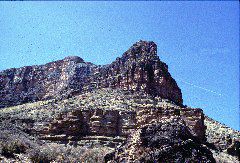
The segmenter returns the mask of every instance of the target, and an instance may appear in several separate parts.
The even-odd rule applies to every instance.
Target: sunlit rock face
[[[31,130],[41,137],[41,139],[53,140],[58,140],[62,141],[67,140],[80,140],[84,137],[93,136],[122,137],[127,137],[132,134],[135,130],[143,127],[148,124],[157,123],[161,121],[167,120],[173,117],[177,117],[181,118],[188,127],[189,131],[193,137],[197,138],[201,142],[205,141],[205,132],[206,128],[204,124],[204,115],[201,109],[186,108],[182,108],[178,106],[174,105],[170,106],[145,106],[140,103],[134,102],[139,106],[137,107],[131,107],[131,110],[127,109],[122,109],[105,107],[100,105],[96,108],[89,108],[86,106],[82,108],[75,109],[66,113],[62,113],[55,118],[51,121],[44,123],[44,128],[41,128],[37,122]],[[110,105],[114,105],[111,101],[108,101]],[[159,101],[153,101],[156,103],[162,103]],[[78,99],[83,101],[85,100],[80,98]],[[130,104],[126,102],[127,106]],[[96,96],[93,93],[92,96]],[[110,97],[114,98],[115,96]]]
[[[1,107],[9,106],[34,101],[45,100],[55,98],[66,98],[73,94],[76,91],[80,91],[82,86],[78,84],[85,79],[85,77],[90,74],[91,64],[84,63],[82,59],[78,57],[67,57],[65,59],[39,66],[29,66],[16,69],[15,68],[6,70],[0,73],[0,84],[1,90],[0,97]]]
[[[82,58],[75,56],[66,57],[65,59],[38,66],[28,66],[20,68],[16,68],[5,70],[0,73],[0,107],[12,106],[28,102],[52,99],[63,99],[95,89],[100,88],[122,88],[122,89],[135,91],[144,90],[146,93],[168,99],[178,104],[183,104],[181,91],[168,71],[167,65],[161,61],[157,55],[157,45],[153,42],[139,41],[132,46],[123,54],[121,58],[117,58],[115,61],[108,65],[98,66],[88,62],[84,62]]]

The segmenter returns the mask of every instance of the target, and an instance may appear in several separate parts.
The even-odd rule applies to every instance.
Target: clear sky
[[[234,128],[239,130],[239,12],[239,2],[172,2],[168,1],[160,2],[129,2],[33,2],[0,2],[0,70],[15,67],[30,65],[42,64],[63,58],[70,55],[76,55],[81,57],[86,61],[92,62],[96,64],[108,64],[130,47],[134,43],[139,40],[154,41],[158,46],[158,54],[162,60],[168,64],[170,72],[175,79],[182,90],[184,103],[189,106],[202,108],[206,114],[213,118]]]

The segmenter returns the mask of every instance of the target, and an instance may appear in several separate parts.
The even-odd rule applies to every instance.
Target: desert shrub
[[[109,152],[109,148],[104,147],[96,148],[88,148],[79,146],[75,147],[71,145],[56,144],[54,143],[55,144],[50,144],[41,146],[36,149],[36,148],[26,152],[27,154],[28,152],[28,157],[32,162],[41,163],[47,163],[52,161],[57,162],[86,162],[90,163],[95,162],[104,162],[104,156]]]
[[[56,153],[49,148],[44,148],[40,149],[32,149],[28,151],[28,156],[31,161],[35,163],[48,163],[56,159],[57,157],[57,153]]]
[[[103,147],[104,148],[96,148],[90,149],[85,151],[81,157],[81,161],[84,162],[104,162],[104,157],[109,151],[108,149]]]
[[[25,144],[24,145],[21,141],[17,140],[14,140],[16,141],[12,141],[0,142],[1,150],[1,154],[6,157],[14,157],[14,154],[24,153],[25,152],[27,148]]]

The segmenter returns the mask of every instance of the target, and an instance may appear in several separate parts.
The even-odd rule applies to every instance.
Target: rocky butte
[[[157,46],[154,42],[140,41],[134,44],[120,57],[110,64],[101,66],[86,62],[82,58],[75,56],[67,57],[61,60],[37,66],[28,66],[20,68],[13,68],[0,72],[0,119],[0,160],[7,162],[15,161],[32,162],[123,162],[232,162],[238,161],[239,151],[239,133],[205,116],[202,109],[186,107],[183,103],[181,90],[168,71],[168,66],[160,60],[157,54]]]
[[[182,96],[181,91],[168,71],[167,65],[161,61],[157,55],[157,45],[153,42],[140,41],[134,44],[130,49],[125,52],[121,58],[117,58],[115,61],[108,65],[98,66],[88,62],[84,62],[82,58],[75,56],[66,57],[65,59],[39,66],[28,66],[20,68],[16,68],[5,70],[0,73],[0,100],[1,102],[0,107],[11,106],[24,103],[51,99],[55,98],[60,99],[68,98],[81,93],[101,88],[122,88],[122,89],[135,91],[142,90],[150,94],[168,99],[178,104],[182,104]]]

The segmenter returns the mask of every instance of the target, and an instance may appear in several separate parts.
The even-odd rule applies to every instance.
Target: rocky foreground
[[[234,130],[207,117],[201,109],[188,107],[183,105],[181,90],[168,71],[166,64],[161,61],[157,55],[157,46],[152,42],[140,41],[136,43],[119,58],[109,65],[99,66],[89,63],[78,57],[68,57],[62,60],[39,66],[29,66],[17,69],[11,69],[0,72],[0,104],[2,108],[0,112],[0,161],[5,162],[125,162],[238,162],[240,150],[240,132]]]

